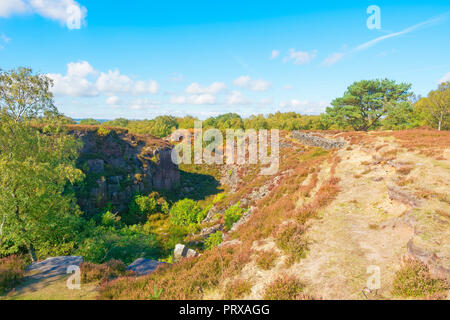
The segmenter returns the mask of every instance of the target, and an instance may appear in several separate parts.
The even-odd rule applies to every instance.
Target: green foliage
[[[5,221],[1,234],[0,254],[9,254],[18,252],[25,247],[29,250],[32,259],[36,260],[36,250],[42,254],[53,252],[66,252],[73,248],[76,234],[73,230],[78,224],[76,216],[80,213],[76,206],[74,196],[69,186],[83,178],[83,173],[75,167],[80,142],[65,133],[62,127],[49,125],[40,130],[30,126],[25,122],[17,122],[3,112],[0,121],[0,184],[1,193],[0,198],[0,219]]]
[[[240,202],[239,202],[234,205],[228,208],[225,212],[224,216],[225,224],[225,228],[226,230],[230,230],[232,228],[233,224],[240,220],[245,210],[240,207]]]
[[[220,231],[214,233],[209,235],[209,236],[204,242],[204,246],[206,250],[210,250],[218,245],[223,242],[223,233]]]
[[[439,84],[438,89],[430,92],[427,97],[421,99],[415,103],[415,113],[421,125],[429,126],[441,130],[450,130],[450,81]]]
[[[16,122],[30,119],[42,116],[46,113],[53,113],[57,112],[53,102],[53,96],[49,88],[53,85],[52,79],[42,74],[33,74],[32,69],[19,67],[15,70],[5,71],[0,71],[0,111],[5,112]]]
[[[403,103],[408,101],[412,94],[410,92],[411,85],[405,83],[397,84],[393,81],[387,79],[381,80],[364,80],[356,82],[349,86],[343,96],[332,101],[332,107],[327,107],[326,112],[329,118],[322,118],[323,121],[329,120],[341,128],[352,128],[357,131],[365,131],[377,128],[380,124],[380,120],[389,113],[391,113]]]
[[[150,259],[157,259],[161,253],[158,241],[155,235],[145,233],[141,226],[126,226],[121,228],[106,226],[95,226],[95,223],[90,222],[90,226],[86,231],[82,238],[79,248],[76,250],[76,254],[83,256],[85,261],[96,263],[103,263],[112,259],[120,260],[127,264],[132,263],[135,259],[143,257]]]
[[[165,199],[159,196],[158,192],[154,192],[146,196],[136,195],[130,203],[128,213],[122,215],[123,221],[127,224],[132,224],[145,221],[149,215],[160,213],[167,214],[169,210],[169,206]]]
[[[111,121],[104,122],[103,125],[109,127],[127,127],[130,122],[130,120],[123,118],[119,118]]]
[[[174,225],[183,226],[188,226],[192,224],[197,224],[201,222],[204,218],[206,214],[202,208],[192,199],[182,199],[184,200],[177,201],[172,207],[170,211],[170,217],[171,221]]]
[[[402,102],[404,103],[399,103],[398,107],[393,109],[381,122],[383,129],[390,130],[400,130],[409,129],[416,126],[414,119],[414,109],[409,102]]]
[[[100,126],[97,131],[97,133],[101,136],[106,136],[112,131],[108,129],[103,126]]]
[[[159,300],[161,295],[163,291],[163,289],[158,289],[155,284],[153,287],[153,291],[151,295],[149,295],[149,299],[152,300]]]
[[[92,118],[87,118],[89,119],[84,119],[80,120],[80,124],[83,125],[100,125],[100,122]]]

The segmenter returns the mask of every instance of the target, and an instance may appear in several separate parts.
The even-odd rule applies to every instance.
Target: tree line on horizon
[[[358,81],[349,86],[344,95],[333,100],[325,112],[320,115],[302,115],[296,112],[276,112],[265,116],[261,114],[248,117],[242,117],[236,113],[228,113],[208,118],[203,121],[203,128],[216,128],[220,130],[233,129],[248,129],[313,130],[340,130],[347,131],[392,130],[401,130],[422,127],[428,127],[440,130],[450,130],[450,82],[441,83],[436,90],[431,91],[426,97],[415,96],[411,91],[411,85],[406,83],[399,83],[386,79]],[[177,129],[192,129],[198,118],[188,115],[184,117],[176,117],[168,115],[162,115],[150,120],[132,120],[120,118],[102,123],[105,126],[126,128],[133,132],[142,134],[147,133],[160,137],[167,136]],[[100,122],[94,119],[83,119],[79,124],[88,125],[100,125]]]

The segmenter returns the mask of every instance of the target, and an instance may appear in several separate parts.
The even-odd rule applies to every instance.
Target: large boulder
[[[31,271],[34,273],[33,278],[38,280],[57,276],[66,275],[70,266],[75,266],[79,267],[83,262],[83,257],[79,256],[60,256],[58,257],[52,257],[47,259],[43,261],[33,263],[27,267],[27,271]]]
[[[140,259],[137,259],[127,267],[127,270],[134,271],[138,276],[145,275],[149,274],[155,271],[159,265],[164,264],[164,262],[142,258],[138,258]]]
[[[188,258],[197,256],[197,252],[194,250],[189,248],[182,244],[178,244],[175,246],[174,253],[174,261],[178,261],[184,258]]]

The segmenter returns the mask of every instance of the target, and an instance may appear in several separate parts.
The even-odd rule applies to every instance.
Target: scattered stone
[[[300,142],[310,146],[320,147],[328,150],[337,148],[341,148],[347,143],[344,141],[327,139],[310,134],[298,131],[293,131],[291,135],[291,137],[300,141]]]
[[[189,248],[182,244],[178,244],[175,246],[174,253],[174,262],[179,261],[184,258],[189,258],[197,256],[197,252],[194,250]]]
[[[151,273],[155,271],[159,265],[166,264],[163,262],[159,262],[159,261],[142,258],[138,258],[140,259],[137,259],[127,267],[127,270],[133,271],[139,276],[146,275]]]
[[[203,238],[207,238],[210,235],[218,231],[221,231],[223,228],[223,224],[219,224],[206,228],[202,229],[200,233],[200,234]]]

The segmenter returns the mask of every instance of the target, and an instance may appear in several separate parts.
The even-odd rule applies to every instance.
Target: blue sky
[[[152,118],[161,114],[183,115],[190,114],[202,118],[227,112],[236,112],[245,116],[278,111],[295,111],[305,114],[319,114],[336,97],[342,95],[348,85],[357,80],[386,77],[401,82],[410,82],[416,94],[425,95],[442,80],[450,80],[450,4],[445,1],[244,1],[226,0],[180,1],[30,0],[0,0],[0,68],[8,69],[20,66],[28,66],[53,78],[55,99],[59,110],[74,118],[90,117],[108,119],[123,117],[135,119]],[[380,7],[381,29],[369,29],[366,22],[371,15],[366,10],[371,4]]]

